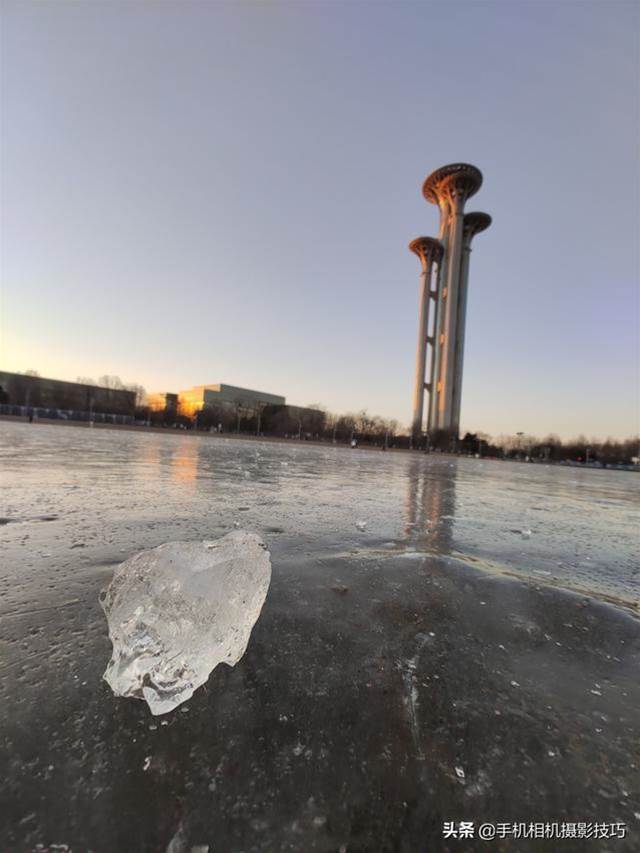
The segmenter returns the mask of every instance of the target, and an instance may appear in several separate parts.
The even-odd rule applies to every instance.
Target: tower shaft
[[[429,317],[431,300],[436,297],[437,290],[432,290],[432,281],[434,277],[434,268],[439,268],[442,256],[442,246],[440,242],[431,238],[425,237],[414,240],[410,245],[410,249],[416,253],[420,259],[422,267],[419,306],[419,315],[413,402],[412,435],[417,442],[423,434],[424,414],[424,397],[425,389],[430,390],[431,384],[425,381],[428,348],[433,345],[433,337],[429,337]]]
[[[414,386],[412,430],[414,436],[419,436],[422,432],[423,422],[427,341],[428,320],[430,297],[429,292],[430,288],[431,264],[427,263],[420,276],[421,280],[419,314],[418,337],[416,357],[416,369]]]
[[[442,288],[439,297],[443,320],[439,344],[441,348],[440,369],[436,388],[438,429],[451,430],[452,422],[455,376],[458,321],[463,229],[463,205],[456,201],[453,211],[449,246],[446,282]]]
[[[459,434],[461,405],[465,334],[468,287],[468,278],[471,248],[469,240],[465,238],[463,244],[460,277],[455,361],[455,370],[453,392],[452,415],[452,428],[455,435]]]

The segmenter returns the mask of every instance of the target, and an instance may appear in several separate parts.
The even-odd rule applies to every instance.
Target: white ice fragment
[[[186,838],[182,824],[180,824],[177,831],[167,846],[165,853],[209,853],[210,848],[209,844],[189,846]]]
[[[100,595],[114,652],[103,676],[116,695],[145,699],[153,715],[167,713],[189,699],[220,662],[234,666],[245,652],[253,626],[258,618],[265,600],[271,577],[270,553],[256,534],[235,529],[217,541],[168,543],[136,554],[117,567],[111,585]]]

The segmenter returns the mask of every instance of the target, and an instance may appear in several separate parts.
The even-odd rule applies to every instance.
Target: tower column
[[[422,432],[424,401],[426,358],[428,319],[430,298],[431,261],[426,261],[420,276],[421,280],[418,337],[416,357],[416,369],[413,400],[413,415],[412,430],[414,438],[419,438]]]
[[[442,254],[442,247],[438,240],[427,237],[423,237],[413,240],[408,247],[420,258],[422,269],[420,279],[420,289],[418,335],[416,355],[416,367],[414,385],[413,403],[412,434],[415,441],[419,440],[423,433],[424,411],[424,396],[425,388],[431,390],[431,385],[425,382],[425,373],[428,347],[430,342],[428,336],[430,302],[432,297],[431,283],[433,276],[433,264],[440,261]]]
[[[432,337],[432,355],[429,380],[430,390],[428,413],[427,431],[431,435],[433,431],[438,429],[438,380],[441,351],[440,339],[442,320],[442,310],[441,297],[445,273],[446,247],[443,246],[443,255],[439,263],[432,293],[434,301],[434,317]]]
[[[455,370],[455,354],[457,327],[460,272],[462,253],[464,194],[454,191],[452,201],[452,218],[446,282],[446,289],[441,296],[444,310],[442,333],[444,337],[439,377],[440,389],[438,404],[438,413],[439,429],[451,429]]]
[[[455,434],[459,434],[461,407],[461,400],[465,338],[471,244],[475,235],[487,229],[490,225],[492,220],[488,214],[479,212],[473,212],[464,215],[464,228],[458,309],[457,332],[456,338],[454,391],[452,411],[452,429]]]
[[[439,429],[439,402],[441,385],[439,381],[442,357],[442,348],[441,339],[444,316],[444,310],[442,295],[445,288],[449,256],[451,211],[448,199],[440,195],[438,202],[440,213],[440,219],[439,238],[442,242],[443,252],[438,267],[437,277],[435,283],[435,305],[434,316],[432,357],[429,382],[431,387],[429,405],[428,430],[430,434],[434,431]]]
[[[466,313],[468,289],[468,279],[471,247],[470,246],[470,239],[465,238],[463,245],[460,275],[460,284],[458,305],[457,336],[455,355],[455,370],[452,409],[452,429],[455,434],[459,435],[463,367]]]

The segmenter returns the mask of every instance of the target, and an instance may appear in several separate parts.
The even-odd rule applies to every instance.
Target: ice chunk
[[[245,652],[252,629],[261,611],[270,584],[271,568],[269,553],[257,534],[235,529],[217,541],[168,543],[134,555],[116,568],[112,582],[100,597],[108,622],[114,652],[103,676],[116,695],[145,699],[153,715],[168,713],[189,698],[220,662],[234,666]]]

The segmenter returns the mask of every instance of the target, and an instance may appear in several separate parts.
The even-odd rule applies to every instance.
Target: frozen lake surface
[[[4,494],[2,542],[12,556],[2,578],[3,593],[18,606],[39,596],[42,583],[69,593],[84,577],[83,568],[102,562],[119,562],[132,552],[171,540],[215,538],[239,525],[263,534],[269,544],[282,537],[292,549],[358,552],[363,560],[384,550],[450,555],[492,571],[515,573],[542,583],[564,586],[635,606],[640,594],[640,573],[636,557],[640,479],[632,473],[405,454],[194,436],[2,423],[0,429]]]
[[[636,510],[640,481],[636,474],[186,435],[0,422],[2,480],[0,602],[0,777],[0,850],[15,853],[195,853],[252,853],[453,850],[442,831],[444,821],[589,821],[625,823],[628,835],[610,842],[591,841],[594,850],[638,851],[640,784],[637,753],[640,700]],[[243,658],[232,668],[221,663],[185,704],[156,718],[142,701],[115,697],[102,677],[112,650],[98,597],[119,563],[138,551],[170,541],[214,539],[240,527],[261,535],[271,552],[272,583]],[[579,839],[528,841],[508,839],[497,842],[502,853],[584,851],[589,843]]]

